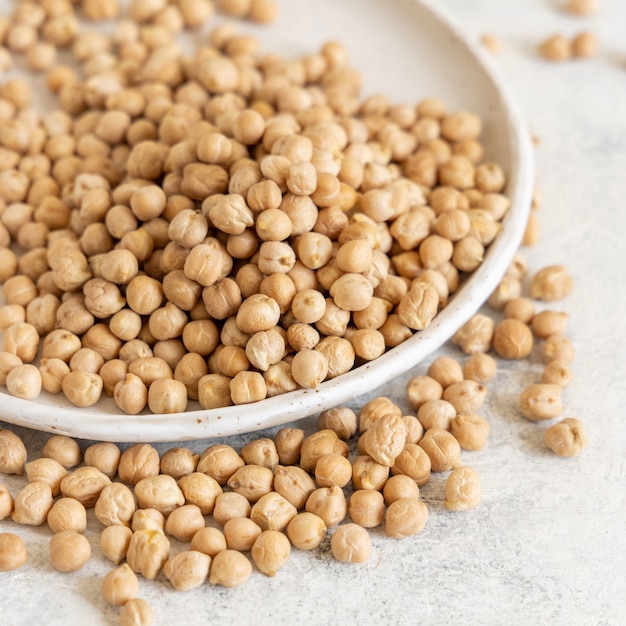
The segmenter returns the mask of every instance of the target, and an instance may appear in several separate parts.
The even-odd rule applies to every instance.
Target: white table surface
[[[176,593],[161,577],[157,583],[141,581],[140,594],[152,603],[156,624],[183,623],[187,626],[212,623],[293,625],[298,624],[548,624],[553,625],[626,624],[626,430],[623,413],[626,402],[626,326],[626,265],[623,260],[626,212],[626,4],[621,0],[603,0],[598,17],[581,19],[559,12],[560,1],[440,0],[476,38],[487,31],[503,41],[499,61],[540,141],[536,154],[538,184],[543,196],[540,243],[525,252],[532,272],[547,264],[564,263],[575,277],[576,289],[559,307],[570,315],[569,333],[577,348],[573,385],[565,392],[565,414],[578,417],[586,426],[589,443],[581,457],[561,460],[542,446],[543,426],[530,423],[516,412],[515,399],[524,385],[536,379],[542,367],[536,354],[530,364],[500,363],[498,377],[491,383],[484,413],[493,425],[489,444],[483,451],[464,455],[464,461],[480,471],[484,496],[479,508],[467,513],[450,513],[443,506],[444,475],[436,475],[421,492],[430,509],[429,521],[421,534],[402,541],[390,540],[380,529],[372,531],[373,555],[368,563],[354,567],[333,561],[328,542],[312,553],[294,551],[287,565],[272,579],[255,572],[246,585],[233,591],[207,585],[187,593]],[[48,562],[47,549],[50,534],[47,528],[24,529],[9,521],[0,522],[0,531],[18,531],[27,539],[30,555],[28,564],[16,572],[0,573],[0,624],[10,626],[32,625],[116,624],[118,610],[105,604],[100,595],[100,578],[109,569],[97,547],[98,522],[92,516],[88,534],[95,554],[81,572],[58,575]],[[552,65],[536,57],[536,43],[553,32],[573,34],[587,28],[597,34],[602,48],[594,59]],[[34,459],[49,436],[10,426],[24,438]],[[427,362],[375,394],[387,394],[402,402],[404,383],[409,376],[424,372]],[[2,477],[14,493],[24,479]],[[227,441],[236,446],[265,432]],[[186,444],[201,452],[208,442]],[[440,353],[460,354],[447,346]]]

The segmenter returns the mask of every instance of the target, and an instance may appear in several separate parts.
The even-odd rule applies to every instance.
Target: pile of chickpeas
[[[28,81],[12,77],[0,84],[0,280],[5,303],[0,309],[0,383],[15,397],[35,400],[41,393],[62,394],[77,407],[90,407],[106,394],[124,414],[173,413],[187,410],[190,401],[205,410],[250,403],[301,388],[311,388],[376,358],[428,326],[464,278],[479,266],[509,207],[502,168],[483,159],[480,118],[466,111],[449,112],[440,100],[429,98],[415,105],[395,104],[382,94],[360,99],[361,79],[341,43],[327,42],[319,51],[294,60],[260,52],[258,42],[226,22],[214,28],[191,54],[184,53],[175,38],[185,29],[200,28],[216,8],[226,14],[264,22],[275,16],[274,3],[267,0],[210,3],[206,0],[131,0],[127,17],[119,17],[117,2],[19,1],[12,15],[0,21],[0,56],[7,71],[15,60],[42,74],[59,107],[38,113]],[[78,20],[118,19],[113,34],[79,28]],[[76,64],[69,66],[57,62],[56,50],[69,50]]]

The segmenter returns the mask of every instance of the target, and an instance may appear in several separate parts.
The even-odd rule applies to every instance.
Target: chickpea
[[[123,605],[120,611],[120,626],[151,626],[153,623],[153,615],[152,610],[148,602],[141,598],[132,598]]]
[[[367,531],[362,527],[353,523],[348,523],[338,527],[333,534],[331,540],[331,548],[333,555],[338,561],[346,563],[362,563],[368,560],[371,555],[371,540]]]
[[[401,417],[394,415],[384,415],[372,424],[372,426],[360,437],[363,444],[364,451],[375,461],[381,465],[391,467],[394,463],[396,458],[402,451],[406,443],[407,429]]]
[[[478,473],[472,468],[468,466],[454,468],[446,480],[445,489],[445,505],[447,509],[454,511],[462,511],[471,509],[476,507],[480,501],[482,494]]]
[[[446,401],[441,399],[433,399],[427,401],[420,406],[417,415],[419,421],[425,430],[435,427],[445,430],[450,430],[451,421],[453,420],[457,413],[453,405]]]
[[[428,510],[425,504],[416,498],[400,498],[389,505],[387,509],[384,529],[386,534],[393,538],[405,538],[416,534],[424,528],[428,517]]]
[[[198,587],[204,583],[208,577],[211,559],[207,554],[193,550],[185,550],[168,559],[163,568],[164,573],[174,588],[178,591],[187,591]]]
[[[14,509],[11,516],[12,520],[18,523],[29,525],[38,526],[44,523],[53,504],[52,492],[50,486],[46,483],[39,481],[35,481],[28,484],[19,491],[14,500]]]
[[[105,601],[116,606],[123,606],[137,596],[139,592],[139,582],[136,575],[128,564],[124,563],[104,576],[101,586],[102,595]]]
[[[84,466],[75,470],[62,479],[60,486],[62,494],[66,497],[71,497],[79,501],[87,508],[94,507],[102,491],[106,486],[111,484],[110,479],[94,467]]]
[[[161,512],[153,508],[146,509],[137,509],[133,515],[131,524],[131,528],[133,532],[140,530],[157,530],[164,531],[165,525],[165,517]]]
[[[153,508],[159,511],[164,515],[168,515],[178,507],[182,506],[185,500],[183,493],[172,476],[165,475],[152,475],[141,479],[135,485],[135,495],[137,499],[137,506],[140,508]]]
[[[552,265],[544,268],[540,270],[532,277],[530,287],[530,294],[532,298],[548,302],[560,299],[568,295],[573,290],[573,280],[567,271],[566,268],[560,265]]]
[[[158,530],[140,530],[134,532],[130,542],[126,557],[128,565],[137,573],[141,573],[143,577],[149,580],[153,580],[158,574],[169,557],[170,551],[170,542],[162,531]]]
[[[83,458],[80,446],[77,441],[69,437],[62,435],[55,435],[48,438],[41,452],[43,457],[54,459],[66,469],[70,469],[75,467],[80,464]]]
[[[62,531],[55,534],[50,541],[50,560],[53,567],[60,572],[71,572],[79,570],[83,567],[91,555],[91,547],[86,537],[79,533],[72,531]]]
[[[197,531],[205,526],[205,520],[199,506],[192,504],[186,504],[171,512],[166,521],[165,528],[166,533],[184,542],[190,542]]]
[[[547,364],[556,361],[565,364],[569,364],[574,360],[575,354],[575,349],[573,344],[569,338],[561,334],[554,334],[546,338],[541,350],[542,359]]]
[[[520,394],[519,401],[519,406],[521,413],[531,421],[539,421],[556,417],[562,412],[561,387],[554,384],[539,383],[530,385]]]
[[[404,449],[396,459],[396,462],[391,470],[393,475],[402,474],[410,477],[421,487],[430,480],[431,466],[431,462],[430,458],[423,448],[416,444],[407,443]]]
[[[557,455],[563,457],[570,457],[578,455],[586,445],[587,439],[582,423],[577,418],[565,418],[547,428],[544,433],[544,443]]]
[[[62,385],[62,389],[64,394],[69,401],[76,406],[81,407],[87,407],[92,406],[98,402],[102,394],[103,384],[102,378],[97,374],[81,370],[71,371],[63,378]]]
[[[103,488],[95,505],[94,511],[96,516],[101,523],[106,526],[117,525],[129,525],[135,510],[135,502],[132,491],[125,485],[121,483],[111,483]]]
[[[546,339],[550,336],[556,334],[563,334],[567,326],[567,314],[561,312],[549,310],[544,310],[534,315],[530,324],[533,332],[538,339]]]
[[[264,530],[257,538],[252,546],[251,555],[254,562],[258,569],[263,573],[269,576],[274,576],[277,570],[286,563],[290,555],[291,547],[288,538],[281,532],[274,530]]]
[[[443,356],[441,357],[437,357],[430,365],[427,372],[429,377],[435,380],[444,388],[445,388],[454,383],[463,380],[463,373],[461,365],[454,359],[450,357]]]
[[[235,550],[227,549],[215,555],[212,561],[209,576],[209,583],[216,584],[230,588],[237,587],[246,582],[252,572],[252,566],[249,560],[241,553]]]
[[[24,468],[27,458],[27,451],[25,446],[20,437],[13,432],[7,429],[2,429],[0,432],[0,472],[7,474],[15,474],[22,475],[24,472]]]
[[[13,511],[14,502],[13,498],[7,486],[1,483],[0,484],[0,520],[8,519]]]
[[[443,393],[443,399],[447,401],[453,405],[457,413],[463,414],[473,412],[482,406],[488,389],[482,384],[472,380],[464,380],[458,383],[455,383],[446,388]]]
[[[460,347],[467,354],[473,354],[479,352],[488,352],[491,347],[495,325],[494,319],[482,314],[476,314],[453,335],[452,342]]]
[[[526,324],[514,318],[509,318],[500,322],[494,329],[493,342],[494,349],[500,358],[511,359],[517,359],[526,357],[531,352],[533,345],[533,339],[532,332]]]
[[[360,489],[353,492],[349,501],[349,514],[354,523],[365,528],[372,528],[381,524],[384,518],[384,512],[385,506],[382,494],[378,491],[371,489]]]
[[[555,384],[562,388],[568,387],[572,379],[572,372],[569,366],[559,361],[552,361],[547,364],[542,373],[541,378],[541,383]]]
[[[202,454],[197,467],[197,472],[204,473],[216,480],[221,485],[225,485],[230,477],[234,474],[236,470],[245,465],[243,460],[233,447],[225,444],[214,444],[206,449]]]
[[[188,448],[176,447],[168,450],[161,456],[160,467],[161,474],[166,474],[171,476],[177,480],[194,472],[197,466],[200,456]]]
[[[357,417],[354,411],[347,407],[336,407],[322,412],[318,418],[318,428],[321,430],[331,430],[335,432],[339,438],[346,440],[356,433],[357,427]]]
[[[347,513],[347,504],[345,496],[342,489],[337,486],[317,489],[310,494],[307,500],[305,507],[306,511],[313,513],[321,517],[327,527],[331,527],[340,523],[345,517]]]
[[[8,532],[2,532],[0,535],[0,572],[11,571],[17,569],[25,564],[27,560],[27,551],[24,543],[19,535]]]
[[[122,452],[118,464],[118,474],[121,481],[135,486],[140,480],[149,476],[158,476],[160,469],[160,461],[158,452],[151,444],[134,444]]]
[[[387,506],[399,499],[413,498],[415,499],[419,498],[419,488],[416,482],[408,476],[402,474],[398,474],[389,478],[383,490],[384,501]]]
[[[563,61],[569,59],[572,54],[570,42],[562,35],[558,34],[554,34],[542,42],[539,47],[539,54],[544,58],[551,61]]]
[[[112,480],[116,475],[121,456],[121,452],[119,448],[116,444],[108,442],[101,442],[90,445],[84,452],[84,461],[85,465],[95,467]]]
[[[497,367],[496,361],[489,355],[484,353],[477,353],[470,356],[463,366],[463,374],[465,379],[471,380],[480,383],[484,383],[489,381],[495,376]]]
[[[486,444],[490,430],[489,422],[483,417],[474,413],[457,415],[451,422],[451,432],[462,448],[468,450],[478,450],[483,448]]]
[[[60,494],[60,485],[61,481],[68,473],[66,469],[56,460],[42,457],[26,464],[25,469],[29,482],[39,481],[46,482],[51,487],[53,498]]]
[[[226,541],[223,533],[219,529],[211,527],[204,527],[196,532],[191,542],[191,549],[199,551],[207,555],[212,558],[220,552],[227,549]]]

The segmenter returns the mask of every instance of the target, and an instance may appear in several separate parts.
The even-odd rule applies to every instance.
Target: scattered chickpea
[[[447,509],[454,511],[465,511],[476,507],[480,501],[482,494],[478,473],[472,468],[468,466],[462,466],[453,469],[446,481],[445,488],[445,505]]]
[[[16,474],[21,475],[24,473],[24,469],[27,458],[27,451],[25,446],[20,437],[12,431],[7,429],[4,429],[0,431],[0,472],[4,474]]]
[[[338,527],[333,534],[330,541],[330,546],[334,557],[343,563],[363,563],[370,558],[372,551],[372,542],[368,532],[361,526],[350,522]]]
[[[531,421],[539,421],[554,418],[561,414],[562,410],[561,387],[555,384],[537,383],[528,386],[521,394],[519,398],[519,407],[522,414]]]
[[[490,355],[483,353],[477,353],[470,356],[463,366],[463,375],[465,379],[471,380],[480,383],[484,383],[490,381],[495,376],[497,368],[497,363]]]
[[[164,566],[163,571],[166,577],[177,591],[187,591],[198,587],[204,583],[208,577],[211,559],[207,554],[193,550],[186,550],[173,556],[168,559]]]
[[[105,557],[113,563],[117,565],[125,558],[133,531],[128,527],[115,525],[113,526],[107,526],[102,532],[100,536],[100,550]]]
[[[495,326],[493,338],[493,346],[495,351],[501,358],[508,359],[520,359],[529,355],[532,350],[533,344],[533,337],[532,332],[528,325],[515,318],[507,318]]]
[[[25,564],[27,560],[27,552],[25,544],[19,535],[9,532],[2,532],[0,535],[0,571],[4,572],[17,569]]]
[[[252,572],[252,565],[246,556],[236,550],[227,549],[216,554],[212,561],[209,576],[209,583],[216,584],[229,588],[237,587],[246,582]]]
[[[540,270],[532,277],[530,287],[530,294],[532,298],[547,302],[557,300],[566,296],[572,291],[574,284],[573,279],[564,267],[560,265],[548,266]]]
[[[572,55],[571,43],[562,35],[556,34],[543,41],[539,47],[539,52],[542,57],[548,60],[558,62],[570,59]]]
[[[582,423],[577,418],[564,418],[557,423],[552,425],[545,430],[544,435],[544,442],[556,455],[564,457],[570,457],[578,455],[586,445],[587,439]]]
[[[125,563],[106,574],[102,581],[101,587],[102,595],[105,601],[116,606],[123,606],[132,599],[137,597],[139,592],[139,582],[137,577],[127,562]]]
[[[91,547],[86,537],[82,534],[72,531],[62,531],[55,534],[50,541],[50,560],[53,567],[61,572],[71,572],[76,571],[82,568],[91,556]]]
[[[120,626],[152,626],[153,622],[153,613],[151,608],[147,601],[141,598],[132,598],[123,605],[120,611]]]

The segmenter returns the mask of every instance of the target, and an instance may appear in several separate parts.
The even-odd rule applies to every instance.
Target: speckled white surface
[[[370,562],[356,567],[333,562],[327,542],[313,553],[294,552],[287,565],[272,579],[255,572],[247,585],[234,591],[205,586],[192,592],[176,593],[163,581],[141,584],[141,594],[155,607],[155,624],[185,623],[189,625],[213,623],[290,625],[295,624],[483,624],[618,625],[626,623],[626,430],[624,426],[626,334],[624,330],[626,267],[623,262],[626,189],[626,5],[620,0],[604,0],[598,18],[576,19],[559,12],[557,1],[505,2],[498,0],[440,0],[476,36],[490,31],[504,42],[499,61],[518,94],[531,125],[542,141],[537,151],[538,181],[544,200],[540,215],[542,241],[526,253],[532,271],[550,263],[566,263],[577,281],[574,293],[558,305],[570,315],[569,333],[576,343],[575,381],[565,394],[565,414],[579,417],[586,425],[589,443],[581,458],[559,459],[542,447],[543,426],[528,422],[515,411],[515,399],[523,385],[536,378],[541,367],[535,354],[531,364],[502,363],[496,380],[491,383],[485,414],[493,425],[489,444],[483,451],[464,455],[464,461],[480,471],[484,497],[478,509],[464,514],[447,512],[441,504],[445,476],[436,476],[421,492],[431,511],[425,530],[416,537],[401,541],[388,540],[380,530],[372,532],[374,552]],[[87,533],[94,547],[94,557],[81,572],[65,575],[54,573],[47,559],[48,529],[24,529],[8,521],[0,522],[0,531],[17,531],[28,540],[30,563],[16,572],[0,574],[0,624],[10,626],[37,624],[82,625],[116,624],[118,611],[100,600],[99,580],[107,568],[99,556],[94,522]],[[587,27],[598,34],[602,48],[596,59],[559,65],[543,63],[534,52],[537,41],[555,31],[572,34]],[[401,399],[406,378],[425,369],[427,362],[379,392]],[[27,442],[35,458],[47,436],[15,428]],[[11,478],[7,482],[14,493],[23,480]],[[206,445],[199,441],[191,446],[201,451]],[[239,446],[246,437],[228,441]]]

